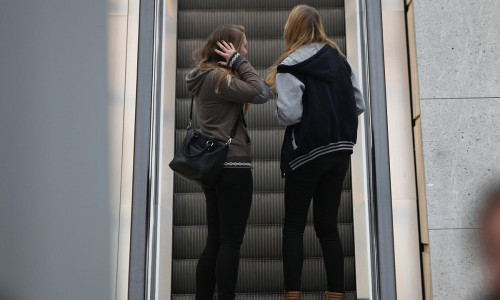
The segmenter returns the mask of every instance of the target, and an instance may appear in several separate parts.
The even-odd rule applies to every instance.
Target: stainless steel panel
[[[370,146],[370,152],[368,156],[371,198],[370,221],[373,227],[373,233],[371,237],[374,247],[372,247],[372,266],[373,294],[377,299],[392,300],[397,298],[394,251],[393,226],[393,214],[392,210],[389,153],[385,75],[383,34],[381,2],[377,1],[362,0],[363,6],[366,12],[363,19],[364,40],[366,44],[366,78],[369,82],[366,89],[368,114],[365,115],[365,119],[370,125],[370,130],[367,130],[367,141]]]
[[[156,299],[170,299],[171,292],[172,254],[173,200],[173,191],[174,175],[168,165],[174,154],[174,147],[172,141],[175,141],[175,98],[176,66],[175,62],[177,61],[176,51],[177,39],[177,0],[165,0],[163,12],[163,34],[162,41],[164,52],[162,53],[163,69],[159,73],[163,80],[161,105],[158,109],[160,110],[160,119],[161,125],[159,129],[160,140],[158,141],[161,150],[158,163],[159,167],[158,188],[159,201],[158,206],[157,254]]]
[[[163,50],[164,46],[163,39],[163,29],[164,1],[150,1],[150,5],[154,5],[153,10],[151,15],[147,17],[153,26],[147,30],[153,31],[150,41],[152,53],[151,59],[152,63],[151,73],[146,75],[152,75],[151,80],[151,120],[150,124],[151,128],[151,139],[149,145],[150,152],[149,171],[149,206],[148,219],[149,223],[147,243],[147,250],[146,257],[147,261],[146,284],[146,300],[157,299],[158,288],[159,284],[158,279],[158,259],[159,241],[158,237],[159,233],[158,225],[160,212],[159,207],[161,183],[160,178],[161,168],[161,150],[163,145],[160,143],[161,139],[161,128],[163,124],[161,108],[163,104],[163,59],[164,55]],[[141,5],[141,19],[144,17],[142,13],[143,5]]]
[[[369,151],[368,145],[366,139],[367,127],[364,114],[359,117],[358,136],[358,140],[351,159],[352,188],[354,228],[354,236],[356,271],[356,289],[358,299],[376,299],[372,294],[373,288],[371,264],[372,264],[371,249],[371,232],[369,218],[370,218],[369,191],[369,171],[367,158]],[[361,1],[346,1],[345,5],[346,37],[346,51],[347,57],[362,87],[366,84],[364,77],[365,67],[364,62],[365,46],[363,42],[363,37],[361,21],[363,17],[363,10],[361,5]]]
[[[134,138],[134,152],[132,194],[131,229],[130,234],[130,252],[129,275],[128,298],[137,299],[149,298],[149,294],[153,291],[150,287],[151,277],[155,274],[151,270],[150,262],[155,260],[150,253],[156,241],[151,239],[151,220],[155,218],[152,202],[155,198],[156,192],[155,186],[156,182],[156,165],[152,164],[156,156],[156,152],[152,152],[156,136],[156,126],[152,126],[156,116],[154,111],[156,98],[155,76],[158,69],[155,64],[157,46],[155,37],[157,16],[156,1],[141,1],[139,12],[139,31],[137,65],[137,93]]]

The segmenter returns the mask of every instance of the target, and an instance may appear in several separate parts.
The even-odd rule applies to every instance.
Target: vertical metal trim
[[[370,140],[371,134],[369,118],[365,117],[370,113],[368,108],[365,113],[359,117],[358,136],[358,141],[354,149],[351,160],[352,180],[353,214],[355,249],[356,283],[356,293],[357,299],[363,300],[374,299],[373,286],[374,279],[372,275],[372,267],[373,259],[372,250],[373,246],[372,244],[373,228],[371,228],[371,215],[370,174],[371,168],[369,163],[371,144]],[[366,53],[366,46],[363,23],[364,13],[361,0],[349,1],[345,2],[346,52],[349,61],[354,71],[358,77],[360,85],[367,91],[367,82],[364,75],[367,69],[365,53]],[[365,91],[363,95],[368,95]]]
[[[164,1],[159,0],[155,0],[154,36],[153,47],[153,66],[152,95],[153,97],[151,113],[152,117],[151,127],[150,178],[151,183],[150,188],[151,195],[150,199],[150,211],[149,230],[147,248],[148,246],[147,277],[147,299],[157,299],[158,250],[158,244],[159,200],[160,181],[159,181],[161,169],[159,166],[161,151],[161,111],[163,87],[162,81],[163,77],[163,15]]]
[[[136,97],[137,71],[137,54],[138,40],[139,18],[139,6],[140,0],[129,0],[127,3],[127,32],[125,81],[124,83],[125,93],[123,119],[122,159],[121,172],[120,210],[119,233],[118,256],[116,288],[116,300],[125,299],[128,292],[129,270],[130,244],[130,224],[132,200],[133,166],[134,136]]]
[[[162,10],[162,29],[161,42],[163,49],[161,53],[162,59],[161,71],[162,77],[162,83],[160,88],[162,101],[158,101],[158,120],[159,124],[158,141],[159,148],[158,165],[158,194],[157,230],[156,237],[157,241],[156,272],[156,299],[171,299],[172,269],[173,217],[173,206],[174,174],[168,165],[174,155],[175,149],[175,118],[177,59],[177,36],[178,0],[164,0]]]
[[[174,173],[167,165],[174,156],[175,126],[175,116],[177,60],[177,0],[163,0],[159,9],[161,17],[159,25],[161,32],[157,35],[159,47],[156,67],[158,67],[156,111],[156,148],[157,154],[156,169],[156,195],[155,232],[152,237],[155,241],[155,258],[153,262],[155,266],[153,282],[154,293],[150,299],[170,299],[171,295],[172,271],[172,242]]]
[[[372,135],[371,142],[372,189],[371,188],[373,202],[372,213],[372,225],[376,233],[373,237],[373,258],[373,277],[376,281],[373,286],[375,295],[380,299],[387,300],[397,299],[396,290],[392,206],[389,153],[385,79],[384,57],[381,1],[363,0],[365,11],[365,28],[367,51],[367,61],[368,65],[366,77],[368,81],[367,100],[367,110],[371,114],[365,117],[371,122]]]
[[[130,259],[129,278],[128,299],[146,299],[147,265],[147,243],[149,219],[150,178],[150,151],[151,129],[151,117],[153,85],[154,26],[155,0],[142,0],[140,4],[139,21],[139,31],[137,77],[137,83],[134,150],[134,161],[132,195],[131,231],[130,246]]]

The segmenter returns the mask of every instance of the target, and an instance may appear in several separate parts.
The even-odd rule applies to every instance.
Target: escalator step
[[[283,289],[283,267],[282,260],[241,259],[240,264],[238,278],[238,282],[236,291],[240,293],[251,293],[257,291],[261,293],[280,293]],[[172,294],[191,294],[195,292],[195,278],[197,259],[181,259],[173,261],[172,272],[176,275],[172,277]],[[324,291],[326,288],[326,277],[323,260],[322,258],[309,258],[304,260],[303,267],[301,288],[303,292],[313,292]],[[344,289],[347,291],[355,291],[355,279],[354,258],[345,258],[344,263]]]
[[[283,300],[283,293],[276,293],[272,294],[272,293],[267,294],[261,293],[243,294],[239,293],[241,294],[236,294],[236,300]],[[302,293],[301,298],[303,300],[324,300],[324,293]],[[195,300],[195,294],[173,294],[171,300]],[[347,292],[345,296],[345,300],[356,300],[356,292]]]
[[[259,258],[264,257],[268,259],[280,259],[282,256],[282,226],[256,225],[248,225],[246,231],[241,250],[241,258]],[[192,259],[199,258],[205,246],[207,237],[207,230],[206,226],[175,226],[173,233],[173,257],[176,259]],[[307,225],[304,234],[304,257],[322,257],[322,253],[318,238],[316,237],[313,225]],[[352,236],[353,224],[339,224],[338,227],[339,234],[343,247],[344,256],[349,257],[354,257],[354,243]]]
[[[252,203],[248,224],[260,224],[267,225],[282,224],[284,219],[284,197],[283,193],[254,193]],[[186,193],[182,194],[174,194],[173,205],[174,216],[173,223],[174,226],[200,225],[206,225],[205,197],[203,193]],[[339,223],[353,223],[351,190],[344,190],[342,193],[341,202],[337,219]],[[308,224],[312,224],[313,220],[312,211],[312,201],[308,216]]]
[[[287,8],[290,9],[299,4],[303,4],[304,0],[274,0],[272,1],[264,0],[242,1],[226,0],[185,0],[179,1],[178,8],[179,10],[206,9],[258,9],[264,9],[268,10],[273,9],[283,9]],[[308,5],[318,8],[325,8],[344,7],[344,0],[307,0]]]
[[[269,68],[274,64],[276,60],[283,52],[285,48],[285,41],[280,37],[279,39],[252,39],[247,41],[247,49],[248,51],[247,58],[255,68]],[[195,66],[195,62],[192,57],[192,53],[203,46],[205,42],[205,38],[198,39],[182,39],[178,40],[178,52],[186,54],[177,57],[177,68],[191,68]],[[343,53],[345,53],[345,37],[341,36],[333,36],[328,37],[337,44]]]
[[[193,38],[207,38],[213,29],[222,24],[239,24],[245,27],[247,37],[252,39],[257,38],[281,38],[283,35],[283,30],[289,14],[291,10],[266,10],[210,10],[212,11],[197,10],[179,11],[178,16],[178,39]],[[344,8],[339,7],[330,9],[318,9],[324,23],[324,29],[328,36],[343,36],[345,32],[345,17]]]
[[[281,178],[279,165],[281,163],[277,160],[253,160],[253,188],[254,192],[279,192],[284,190],[284,179]],[[190,181],[175,173],[174,176],[174,193],[184,193],[201,192],[202,190],[200,186]],[[350,172],[349,169],[345,178],[343,188],[345,190],[351,190],[351,183]]]

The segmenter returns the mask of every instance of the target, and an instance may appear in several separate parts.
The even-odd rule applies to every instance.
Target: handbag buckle
[[[231,145],[233,139],[230,137],[227,142],[226,144],[229,146],[230,145]]]
[[[209,150],[212,146],[213,148],[214,142],[212,141],[207,141],[206,144],[206,146]]]

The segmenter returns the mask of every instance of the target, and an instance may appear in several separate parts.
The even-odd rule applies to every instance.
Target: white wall
[[[110,299],[111,291],[110,208],[108,134],[107,56],[106,0],[55,0],[37,1],[2,1],[0,12],[0,247],[0,299],[51,299]]]

